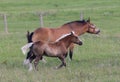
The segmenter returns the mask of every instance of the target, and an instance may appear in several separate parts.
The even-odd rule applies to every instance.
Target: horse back
[[[42,41],[47,41],[49,37],[50,32],[49,28],[39,28],[35,30],[33,36],[32,35],[32,40],[33,42]]]
[[[64,28],[39,28],[35,30],[33,36],[32,37],[32,41],[34,42],[41,41],[39,40],[49,42],[53,42],[61,36],[65,34],[70,32],[71,30]]]

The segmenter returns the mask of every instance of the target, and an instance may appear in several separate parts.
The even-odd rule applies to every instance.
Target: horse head
[[[88,31],[86,32],[93,34],[99,34],[100,33],[100,29],[97,27],[96,26],[96,25],[90,22],[90,18],[86,21],[88,26]]]
[[[77,36],[73,30],[71,33],[71,41],[76,44],[81,45],[83,44],[81,40],[79,39],[78,34]]]

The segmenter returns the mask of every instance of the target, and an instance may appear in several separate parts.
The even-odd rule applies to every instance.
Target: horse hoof
[[[26,58],[23,63],[23,65],[28,65],[30,62],[28,58],[26,61]]]
[[[30,72],[34,69],[31,68],[30,67],[28,71]]]
[[[58,70],[56,69],[60,69],[57,67],[53,67],[53,69]]]
[[[42,62],[46,64],[47,62],[43,57]]]

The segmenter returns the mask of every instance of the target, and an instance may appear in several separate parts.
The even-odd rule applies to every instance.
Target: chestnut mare
[[[70,32],[73,31],[79,36],[87,32],[87,33],[94,34],[98,34],[100,31],[101,30],[97,28],[96,25],[90,22],[90,20],[89,18],[86,22],[85,20],[79,21],[75,21],[67,23],[58,28],[39,28],[35,30],[35,31],[30,34],[28,33],[27,37],[28,41],[28,43],[31,42],[44,41],[49,42],[53,42],[60,37],[60,36]],[[71,61],[72,59],[72,57],[74,45],[73,42],[69,47],[69,54]],[[29,54],[28,52],[26,59],[28,58]]]
[[[41,60],[43,56],[54,57],[58,57],[61,61],[63,63],[56,68],[62,68],[60,67],[66,66],[66,64],[65,60],[66,54],[68,51],[68,49],[71,44],[72,43],[79,44],[77,45],[82,45],[82,42],[76,34],[72,31],[71,33],[67,34],[66,34],[62,36],[54,42],[49,42],[47,43],[43,41],[39,41],[34,43],[32,42],[33,43],[30,47],[31,56],[28,58],[29,62],[29,71],[33,70],[32,69],[31,65],[33,60],[34,60],[34,65],[36,70],[37,69],[38,71],[37,67],[39,60]]]

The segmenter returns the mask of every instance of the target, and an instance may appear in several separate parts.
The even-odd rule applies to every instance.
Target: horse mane
[[[70,22],[63,24],[65,25],[73,23],[77,22],[75,23],[82,23],[82,24],[87,22],[83,19],[84,20],[78,20]]]
[[[62,36],[55,41],[56,42],[57,42],[66,37],[70,35],[71,35],[71,31],[70,33],[62,35]],[[73,34],[76,34],[74,33],[76,32],[72,31]]]
[[[57,42],[66,37],[72,34],[70,33],[66,34],[63,35],[54,42]]]

